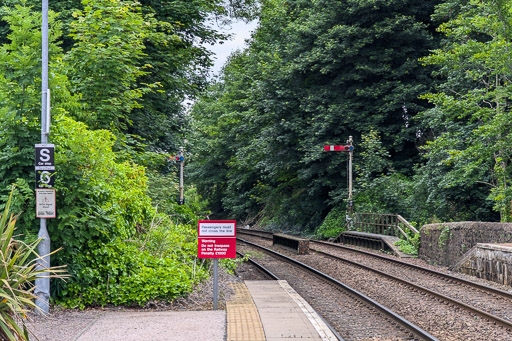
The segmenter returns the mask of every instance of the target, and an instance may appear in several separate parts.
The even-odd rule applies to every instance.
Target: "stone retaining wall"
[[[419,257],[433,264],[452,267],[461,259],[463,255],[478,243],[508,243],[512,242],[512,223],[471,222],[456,222],[452,223],[444,223],[424,225],[421,230],[421,242],[419,250]]]
[[[512,244],[490,244],[478,243],[475,247],[462,258],[452,269],[455,271],[463,273],[498,283],[510,286],[512,285]]]

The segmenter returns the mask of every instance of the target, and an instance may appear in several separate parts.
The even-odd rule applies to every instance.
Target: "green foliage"
[[[136,86],[137,79],[144,74],[144,66],[139,66],[139,60],[144,57],[144,40],[148,34],[150,23],[145,21],[140,11],[140,7],[137,2],[114,0],[105,1],[91,0],[83,0],[84,10],[73,13],[76,20],[71,25],[71,36],[76,42],[72,49],[65,56],[71,92],[81,94],[80,101],[84,108],[83,113],[87,113],[86,117],[78,117],[92,128],[114,129],[127,128],[127,114],[137,105],[137,98],[159,84]]]
[[[390,161],[397,173],[410,175],[417,160],[415,114],[424,108],[425,102],[416,98],[432,84],[427,70],[416,60],[434,46],[428,17],[435,3],[419,1],[343,1],[295,1],[266,1],[262,3],[260,24],[253,36],[248,49],[232,56],[217,84],[213,85],[205,97],[195,103],[193,110],[197,133],[194,140],[194,180],[207,199],[214,214],[244,218],[263,217],[267,223],[283,229],[299,231],[311,230],[320,225],[331,207],[341,204],[347,197],[347,154],[322,152],[324,144],[341,144],[352,135],[356,144],[355,158],[359,157],[358,147],[362,135],[373,129],[382,139],[382,143],[390,153]]]
[[[59,190],[59,195],[63,202],[59,215],[59,234],[66,233],[74,233],[83,234],[80,238],[88,239],[93,236],[100,236],[111,231],[116,231],[123,237],[130,237],[135,230],[135,224],[141,224],[144,218],[151,209],[150,200],[145,194],[146,178],[142,167],[126,162],[120,163],[116,162],[116,156],[112,149],[114,142],[113,134],[104,130],[89,131],[84,124],[76,122],[64,116],[54,118],[54,128],[53,141],[58,147],[55,158],[56,167],[59,171],[55,185]],[[64,238],[79,243],[83,240],[76,240],[77,236]],[[91,229],[88,223],[97,224]],[[71,230],[63,226],[74,226]],[[87,219],[95,216],[99,219]]]
[[[52,282],[53,298],[67,306],[77,306],[115,304],[143,304],[152,299],[171,300],[191,290],[194,284],[206,277],[206,269],[197,263],[196,226],[198,214],[205,214],[200,197],[192,187],[187,193],[187,205],[181,206],[164,199],[165,191],[170,198],[176,193],[176,175],[169,171],[164,152],[147,152],[144,137],[126,134],[136,109],[142,111],[141,102],[146,107],[150,123],[158,125],[162,121],[179,123],[159,126],[164,130],[168,128],[165,138],[151,145],[152,150],[159,151],[167,140],[177,145],[188,125],[181,107],[182,100],[188,94],[195,93],[204,79],[209,60],[206,50],[194,46],[198,37],[211,43],[223,37],[204,25],[207,13],[225,13],[218,0],[137,3],[129,1],[70,0],[50,3],[63,13],[64,25],[57,21],[55,13],[50,12],[50,79],[52,114],[50,142],[55,144],[56,181],[58,218],[47,221],[53,248],[64,248],[51,259],[54,264],[68,264],[71,277],[67,283]],[[34,210],[33,144],[40,140],[40,91],[40,14],[36,6],[41,3],[30,0],[11,0],[2,2],[0,30],[0,144],[0,188],[2,196],[14,182],[18,184],[11,207],[27,212],[20,217],[25,242],[34,241],[37,231]],[[160,139],[161,131],[152,134],[138,121],[138,126],[132,130],[145,136]],[[170,175],[152,172],[149,190],[146,169],[137,163]],[[159,214],[152,205],[152,196],[162,209]],[[61,38],[61,27],[67,38]],[[64,50],[57,46],[63,40]],[[164,91],[156,92],[161,85]]]
[[[335,238],[342,232],[345,230],[346,222],[346,212],[344,208],[339,207],[335,207],[328,213],[323,222],[320,226],[315,232],[316,236],[321,239]]]
[[[209,68],[212,64],[211,55],[207,48],[198,42],[214,43],[227,38],[209,23],[213,16],[219,24],[229,23],[228,15],[244,18],[253,17],[257,8],[254,0],[235,0],[227,2],[219,0],[184,0],[168,1],[156,0],[135,2],[131,1],[99,1],[61,0],[49,2],[50,9],[56,12],[62,25],[63,35],[58,39],[66,54],[76,48],[70,63],[77,66],[77,71],[61,62],[61,66],[68,69],[67,73],[73,81],[72,92],[77,94],[83,86],[84,92],[80,103],[89,109],[74,113],[73,117],[88,123],[92,127],[110,128],[108,117],[114,118],[112,123],[115,128],[123,127],[123,132],[140,136],[146,140],[147,148],[158,151],[165,150],[173,152],[181,145],[185,135],[189,130],[189,118],[182,106],[182,102],[196,97],[205,86]],[[36,12],[40,12],[41,0],[3,0],[2,4],[10,8],[17,4],[32,6]],[[9,28],[4,21],[0,21],[0,43],[5,42]],[[85,37],[88,29],[90,34],[91,42],[79,42],[69,35]],[[97,17],[92,17],[87,14],[91,8],[97,9]],[[143,23],[144,38],[141,46],[141,18]],[[98,112],[100,106],[108,108],[107,112]],[[105,38],[100,43],[93,38]],[[115,50],[126,44],[125,49]],[[82,25],[86,20],[89,26]]]
[[[40,70],[39,59],[34,57],[40,50],[40,14],[36,15],[28,8],[18,5],[12,8],[2,7],[0,11],[3,19],[9,24],[10,33],[7,37],[9,41],[0,46],[0,165],[0,174],[2,181],[0,188],[4,193],[8,193],[11,184],[33,172],[34,142],[40,133],[40,128],[37,118],[40,113],[40,86],[37,82],[40,78]],[[49,48],[53,56],[58,58],[59,50],[55,43],[55,36],[50,36],[49,41]],[[49,19],[50,25],[57,35],[60,28],[53,21],[55,15],[51,14]],[[51,77],[51,82],[57,86],[61,83],[59,77]],[[59,91],[55,95],[59,98]]]
[[[417,256],[419,251],[421,234],[420,233],[416,233],[407,226],[401,225],[402,229],[404,230],[408,237],[401,235],[399,240],[395,243],[399,248],[399,250],[405,253],[410,255]],[[418,224],[415,222],[410,222],[411,225],[417,227]]]
[[[400,251],[410,255],[417,256],[420,244],[420,233],[416,233],[410,240],[406,239],[402,239],[398,240],[395,244],[399,247]]]
[[[179,243],[162,234],[170,231],[153,232],[143,241],[129,242],[118,239],[108,243],[90,243],[88,252],[76,256],[75,266],[84,266],[76,275],[78,279],[68,285],[61,294],[65,297],[62,303],[67,306],[83,308],[87,305],[103,305],[108,304],[121,305],[143,305],[152,299],[170,301],[191,291],[195,284],[206,277],[206,271],[197,264],[196,259],[192,260],[194,253],[191,248],[174,250],[174,254],[169,254],[169,247],[175,248]],[[140,247],[146,243],[153,246],[149,248]],[[181,231],[186,232],[190,235],[192,231]]]
[[[234,274],[234,272],[241,263],[246,262],[247,262],[250,257],[247,254],[243,257],[236,256],[238,257],[233,259],[228,258],[220,259],[220,263],[229,273]]]
[[[65,250],[54,260],[59,264],[68,264],[72,277],[66,286],[54,286],[55,294],[66,306],[75,306],[136,303],[141,305],[151,299],[172,299],[191,289],[196,271],[193,267],[191,241],[176,237],[176,232],[173,239],[162,239],[163,230],[155,229],[142,234],[150,223],[149,218],[156,214],[151,205],[151,200],[146,194],[146,179],[143,168],[128,162],[118,163],[112,148],[115,139],[111,132],[103,130],[89,131],[84,124],[63,116],[55,118],[54,133],[54,142],[59,147],[56,152],[56,168],[60,170],[55,185],[59,192],[59,220],[49,226],[54,245],[61,245]],[[155,244],[142,250],[132,240],[145,239],[145,245]],[[168,235],[178,229],[165,217]],[[179,248],[174,256],[164,253],[164,248]],[[193,231],[180,228],[188,236],[193,235]],[[186,260],[180,252],[187,254]],[[156,255],[156,250],[160,250],[160,255]],[[159,220],[165,218],[157,216]]]
[[[206,204],[202,199],[197,190],[192,184],[185,185],[185,205],[178,205],[179,191],[179,183],[175,173],[171,173],[164,175],[155,171],[150,171],[146,173],[148,176],[148,196],[151,197],[153,206],[160,212],[170,216],[175,223],[196,226],[199,219],[202,219],[210,213],[206,208]]]
[[[431,166],[441,169],[442,174],[438,183],[433,189],[438,192],[459,191],[474,193],[473,197],[479,199],[480,204],[494,201],[494,210],[500,213],[502,221],[510,220],[509,204],[512,198],[510,190],[511,178],[510,166],[512,153],[511,146],[512,138],[511,131],[510,86],[509,81],[512,71],[510,64],[512,37],[511,25],[512,21],[510,2],[497,0],[483,2],[477,1],[462,2],[451,1],[437,9],[437,16],[447,20],[438,28],[446,37],[444,46],[422,60],[427,64],[439,66],[438,74],[447,78],[439,88],[439,92],[423,96],[436,106],[423,114],[422,119],[429,128],[429,135],[425,136],[428,143],[425,148],[429,160],[433,160]],[[460,207],[460,201],[456,205]]]
[[[83,118],[86,109],[80,102],[81,94],[71,95],[69,81],[61,72],[70,72],[71,66],[55,43],[59,32],[52,13],[50,22],[56,34],[50,38],[52,105],[52,116],[51,142],[55,144],[56,181],[58,218],[47,222],[53,248],[63,247],[63,251],[52,257],[52,263],[59,265],[67,264],[71,276],[68,282],[52,282],[53,297],[67,306],[118,304],[143,304],[151,299],[170,300],[191,290],[193,284],[205,277],[204,269],[196,264],[196,226],[176,224],[166,215],[157,215],[147,194],[147,179],[144,168],[130,161],[134,159],[156,168],[162,167],[164,156],[153,153],[144,155],[130,145],[138,146],[136,138],[115,135],[107,130],[90,130],[85,124],[73,120],[69,115]],[[0,49],[0,78],[1,124],[0,147],[2,190],[15,181],[18,185],[12,202],[13,208],[26,211],[20,218],[25,240],[32,241],[38,233],[34,214],[33,145],[38,140],[40,108],[39,81],[40,67],[35,56],[40,54],[39,15],[23,5],[11,8],[3,8],[4,20],[11,24],[9,39]],[[85,41],[90,47],[102,45],[96,39],[100,36],[113,38],[109,42],[123,43],[110,34],[106,26],[102,26]],[[120,115],[122,110],[112,102],[105,104],[100,97],[91,97],[90,104],[102,106],[102,114]],[[114,27],[127,29],[138,16],[125,7],[128,13],[123,13]],[[102,13],[100,27],[112,19],[119,2],[111,1]],[[138,62],[134,56],[120,54],[117,67],[124,63],[127,71]],[[191,209],[179,215],[189,223],[198,218],[192,218],[199,201],[192,200]],[[82,19],[92,25],[94,21],[90,8],[85,8]],[[77,24],[76,34],[82,40],[88,29]],[[115,50],[114,46],[107,44],[103,47],[111,52]],[[134,79],[126,74],[126,82]],[[77,46],[75,52],[82,51]]]
[[[37,57],[40,53],[40,13],[36,13],[29,8],[19,5],[10,7],[2,7],[3,20],[9,23],[10,32],[7,42],[0,46],[0,161],[0,174],[1,178],[0,191],[4,196],[8,194],[12,184],[17,182],[19,193],[14,197],[13,208],[22,212],[30,210],[32,213],[35,206],[33,189],[34,183],[33,169],[34,155],[34,144],[40,140],[40,77],[41,67]],[[52,89],[52,109],[54,114],[60,114],[77,109],[76,99],[67,92],[66,78],[56,71],[49,74],[49,82]],[[52,33],[49,38],[49,58],[50,68],[57,70],[62,58],[61,50],[55,43],[60,33],[60,26],[55,20],[55,14],[50,12],[49,17],[49,24]],[[33,227],[35,222],[35,214],[23,214],[20,218],[20,223],[24,235],[28,238],[34,235]]]
[[[357,147],[360,151],[358,158],[355,161],[355,186],[357,188],[354,199],[358,212],[393,213],[400,212],[406,214],[400,204],[406,198],[408,193],[409,181],[405,176],[398,174],[394,171],[388,150],[382,143],[379,135],[375,130],[371,129],[368,133],[361,136],[361,142]]]
[[[438,241],[438,247],[442,249],[446,247],[448,242],[451,238],[452,237],[452,233],[449,227],[450,226],[446,226],[440,225],[440,228],[442,228]]]
[[[36,260],[39,256],[36,251],[39,240],[28,244],[16,238],[15,231],[16,217],[11,213],[11,208],[12,192],[5,204],[5,208],[3,213],[0,217],[0,252],[2,256],[0,259],[0,278],[2,278],[0,286],[0,337],[4,340],[12,341],[25,340],[29,340],[29,334],[25,324],[27,312],[36,308],[33,281],[44,273],[49,277],[62,279],[67,276],[64,275],[65,270],[55,266],[38,269],[37,267]]]

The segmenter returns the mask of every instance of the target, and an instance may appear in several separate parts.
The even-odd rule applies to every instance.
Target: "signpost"
[[[42,63],[41,82],[41,145],[36,145],[36,188],[51,188],[53,184],[51,173],[54,169],[38,169],[38,167],[54,167],[53,150],[53,145],[48,145],[48,140],[50,129],[50,92],[48,84],[48,8],[49,0],[42,0],[42,23],[41,28],[42,42],[41,59]],[[36,305],[41,313],[48,314],[49,310],[50,286],[49,272],[43,272],[35,280],[35,285]],[[41,257],[37,259],[37,269],[40,270],[50,267],[50,238],[47,229],[46,218],[40,218],[40,227],[38,237],[41,240],[38,245],[38,253]],[[42,195],[49,200],[48,196]]]
[[[213,305],[215,311],[217,309],[218,297],[218,258],[236,258],[236,221],[232,220],[221,220],[217,221],[209,220],[200,220],[198,223],[198,258],[212,258],[214,262],[213,277],[214,275],[213,292],[214,300]]]

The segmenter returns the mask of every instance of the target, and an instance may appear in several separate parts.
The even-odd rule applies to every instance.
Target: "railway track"
[[[355,265],[373,272],[393,279],[408,285],[417,287],[417,289],[449,301],[492,321],[512,329],[512,293],[466,280],[440,272],[424,268],[394,259],[367,252],[345,248],[329,243],[314,241],[317,247],[312,250],[327,257],[333,258],[349,264]]]
[[[323,271],[343,282],[355,287],[399,313],[441,339],[461,340],[466,338],[488,340],[512,340],[512,295],[508,292],[469,281],[380,255],[320,241],[311,241],[310,250],[315,251],[312,255],[291,256]],[[271,233],[251,233],[251,238],[258,238],[259,242],[269,246]],[[424,315],[437,315],[438,323],[422,317]],[[359,275],[367,280],[356,280]],[[383,284],[388,289],[382,289]],[[460,330],[467,331],[462,334]]]
[[[292,287],[302,295],[326,320],[344,340],[437,340],[437,339],[390,310],[384,307],[370,298],[349,287],[329,276],[291,258],[251,242],[239,239],[240,243],[238,249],[257,258],[257,262],[280,278],[288,281]]]

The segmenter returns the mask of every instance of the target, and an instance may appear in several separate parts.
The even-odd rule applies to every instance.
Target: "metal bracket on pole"
[[[45,91],[42,91],[42,106],[45,108],[42,108],[41,123],[41,135],[42,133],[41,143],[45,143],[47,142],[50,131],[51,119],[51,114],[50,110],[51,106],[50,99],[51,98],[50,93],[50,89],[46,89]]]
[[[50,104],[51,98],[50,93],[50,89],[47,89],[46,94],[46,99],[47,97],[46,104],[46,125],[45,134],[48,136],[50,132],[51,118],[51,102]]]

